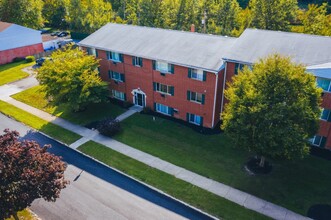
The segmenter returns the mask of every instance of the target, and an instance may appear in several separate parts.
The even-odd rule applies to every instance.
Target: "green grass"
[[[117,152],[111,149],[97,143],[89,141],[77,149],[111,166],[161,190],[177,198],[220,218],[229,219],[252,219],[256,220],[263,219],[268,219],[268,218],[238,205],[202,189],[191,184],[176,178],[173,176],[148,166],[142,163]]]
[[[26,63],[26,61],[20,61],[22,62],[8,63],[10,64],[1,65],[0,68],[0,86],[14,81],[19,80],[28,76],[29,74],[21,70],[21,69],[25,67],[31,66],[34,64],[32,63]]]
[[[81,138],[81,136],[77,134],[60,127],[54,124],[48,122],[40,118],[22,110],[14,106],[2,101],[0,101],[0,111],[4,114],[12,117],[18,121],[20,121],[27,125],[44,133],[52,137],[69,145],[70,144]]]
[[[105,103],[93,104],[89,105],[85,111],[79,112],[74,112],[70,109],[68,105],[52,106],[49,105],[45,97],[45,93],[41,91],[41,86],[36,86],[29,89],[11,96],[18,100],[34,107],[45,111],[49,113],[67,120],[80,125],[85,125],[90,123],[96,121],[103,119],[110,116],[115,117],[121,114],[127,110],[111,103]]]
[[[302,214],[306,215],[307,211],[311,205],[323,203],[331,204],[331,165],[330,161],[310,156],[303,160],[294,162],[284,161],[273,161],[274,168],[270,174],[259,176],[250,176],[243,169],[244,164],[252,154],[241,149],[234,148],[231,141],[223,134],[211,135],[202,135],[183,125],[172,121],[156,117],[155,122],[150,115],[136,114],[125,120],[121,124],[123,131],[119,134],[114,136],[115,139],[143,151],[202,175],[244,191]]]

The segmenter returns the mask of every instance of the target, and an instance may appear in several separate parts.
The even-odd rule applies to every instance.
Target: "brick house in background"
[[[148,107],[157,112],[187,121],[194,124],[210,128],[214,128],[220,120],[220,115],[226,103],[224,92],[226,85],[238,72],[245,65],[251,66],[260,59],[274,53],[290,56],[294,62],[304,64],[309,72],[313,73],[317,78],[318,86],[324,89],[320,130],[312,140],[313,145],[331,149],[331,38],[319,36],[291,33],[248,29],[238,38],[234,38],[187,32],[135,26],[114,24],[108,24],[103,27],[82,41],[78,44],[90,54],[95,55],[100,61],[99,73],[102,79],[108,82],[112,97],[123,101],[127,101],[139,106]]]
[[[36,54],[44,51],[42,41],[41,33],[39,31],[18,25],[4,22],[0,22],[0,65],[3,64],[12,62],[14,58],[19,57],[24,57]]]

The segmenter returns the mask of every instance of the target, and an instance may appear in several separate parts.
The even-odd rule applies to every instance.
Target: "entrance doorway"
[[[141,107],[145,107],[146,103],[146,97],[144,93],[140,91],[134,91],[134,104]]]

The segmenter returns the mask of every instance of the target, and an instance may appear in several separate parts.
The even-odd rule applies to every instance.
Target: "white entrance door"
[[[145,107],[146,103],[144,102],[146,102],[145,98],[146,100],[145,94],[144,94],[140,92],[135,91],[134,94],[134,104],[138,106]]]

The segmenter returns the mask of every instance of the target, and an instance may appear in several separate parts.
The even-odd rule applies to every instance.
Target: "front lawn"
[[[28,76],[29,74],[21,70],[23,68],[30,66],[31,66],[35,63],[28,63],[25,61],[20,61],[22,62],[17,62],[6,64],[0,66],[0,86],[8,83],[22,79]]]
[[[86,125],[92,122],[100,120],[110,116],[115,117],[121,114],[127,110],[117,105],[110,103],[91,104],[85,111],[79,112],[74,112],[68,108],[68,105],[52,106],[48,105],[47,98],[46,100],[45,95],[41,90],[41,86],[36,86],[16,94],[11,97],[39,109],[77,124],[82,125]]]
[[[191,184],[176,178],[173,176],[146,165],[138,161],[128,157],[113,150],[97,143],[89,141],[77,149],[123,172],[157,188],[175,197],[207,212],[223,219],[250,219],[254,220],[265,219],[270,219],[262,215],[247,209],[202,189]]]
[[[281,161],[273,162],[273,170],[270,174],[263,176],[250,176],[243,169],[243,164],[254,154],[233,147],[231,142],[224,134],[210,135],[203,135],[181,124],[157,117],[155,121],[151,115],[136,114],[125,120],[121,124],[123,131],[119,134],[114,136],[115,139],[143,151],[202,175],[232,186],[261,198],[305,215],[310,206],[316,204],[331,204],[331,190],[329,190],[331,185],[331,163],[329,161],[311,156],[303,160],[295,162]]]
[[[46,134],[52,137],[69,145],[77,140],[81,138],[81,136],[77,134],[56,125],[48,122],[42,119],[16,107],[0,100],[0,112],[13,118],[24,123],[25,124]]]

